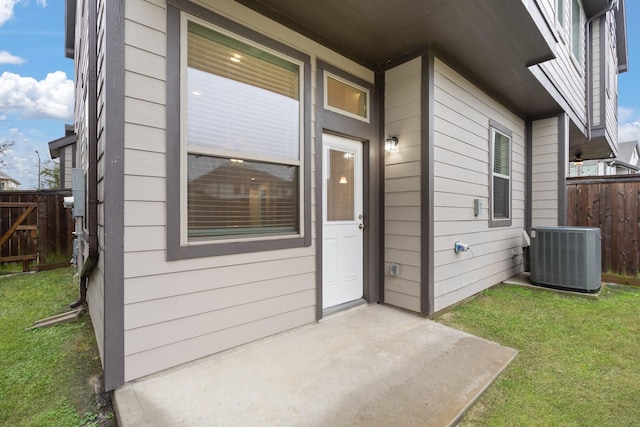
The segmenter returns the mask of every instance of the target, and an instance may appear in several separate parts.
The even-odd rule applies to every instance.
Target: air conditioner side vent
[[[531,281],[536,284],[544,286],[588,292],[596,292],[600,289],[601,273],[601,252],[600,229],[587,227],[533,227],[531,231]]]

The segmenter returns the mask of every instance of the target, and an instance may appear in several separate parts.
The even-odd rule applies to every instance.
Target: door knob
[[[364,229],[365,227],[365,225],[361,223],[358,225],[359,230],[360,229]]]

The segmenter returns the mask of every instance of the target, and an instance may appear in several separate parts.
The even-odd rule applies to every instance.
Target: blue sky
[[[0,0],[0,142],[15,141],[14,146],[5,155],[6,166],[3,171],[20,181],[22,189],[37,188],[38,160],[35,150],[39,151],[43,163],[50,159],[47,142],[64,136],[64,123],[73,123],[73,61],[64,57],[64,0]],[[619,99],[620,141],[640,139],[640,0],[627,0],[627,22],[630,71],[621,75],[619,81]]]
[[[64,0],[0,0],[0,141],[14,141],[13,148],[3,156],[7,165],[3,171],[21,182],[21,189],[37,188],[38,158],[35,150],[39,151],[42,163],[50,159],[47,142],[64,136],[64,123],[73,123],[73,61],[64,57]]]
[[[629,71],[619,76],[619,140],[622,142],[632,140],[640,139],[640,1],[636,0],[628,0],[625,2],[627,10],[626,12],[627,18],[627,37],[629,60]]]

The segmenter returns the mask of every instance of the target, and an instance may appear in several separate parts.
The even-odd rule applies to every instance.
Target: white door
[[[323,295],[323,309],[362,298],[363,294],[363,191],[362,146],[360,142],[346,138],[323,133]]]

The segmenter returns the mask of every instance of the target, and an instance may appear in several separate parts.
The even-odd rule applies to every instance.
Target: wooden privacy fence
[[[22,263],[23,271],[28,271],[30,263],[37,263],[41,268],[53,264],[66,264],[71,257],[72,253],[74,223],[71,214],[71,210],[63,207],[63,197],[72,195],[69,191],[49,190],[41,191],[0,191],[0,264],[18,262]]]
[[[602,273],[608,272],[630,276],[640,273],[640,252],[638,247],[640,232],[640,176],[632,175],[617,176],[573,178],[567,178],[567,225],[597,227],[601,229],[602,257]]]

